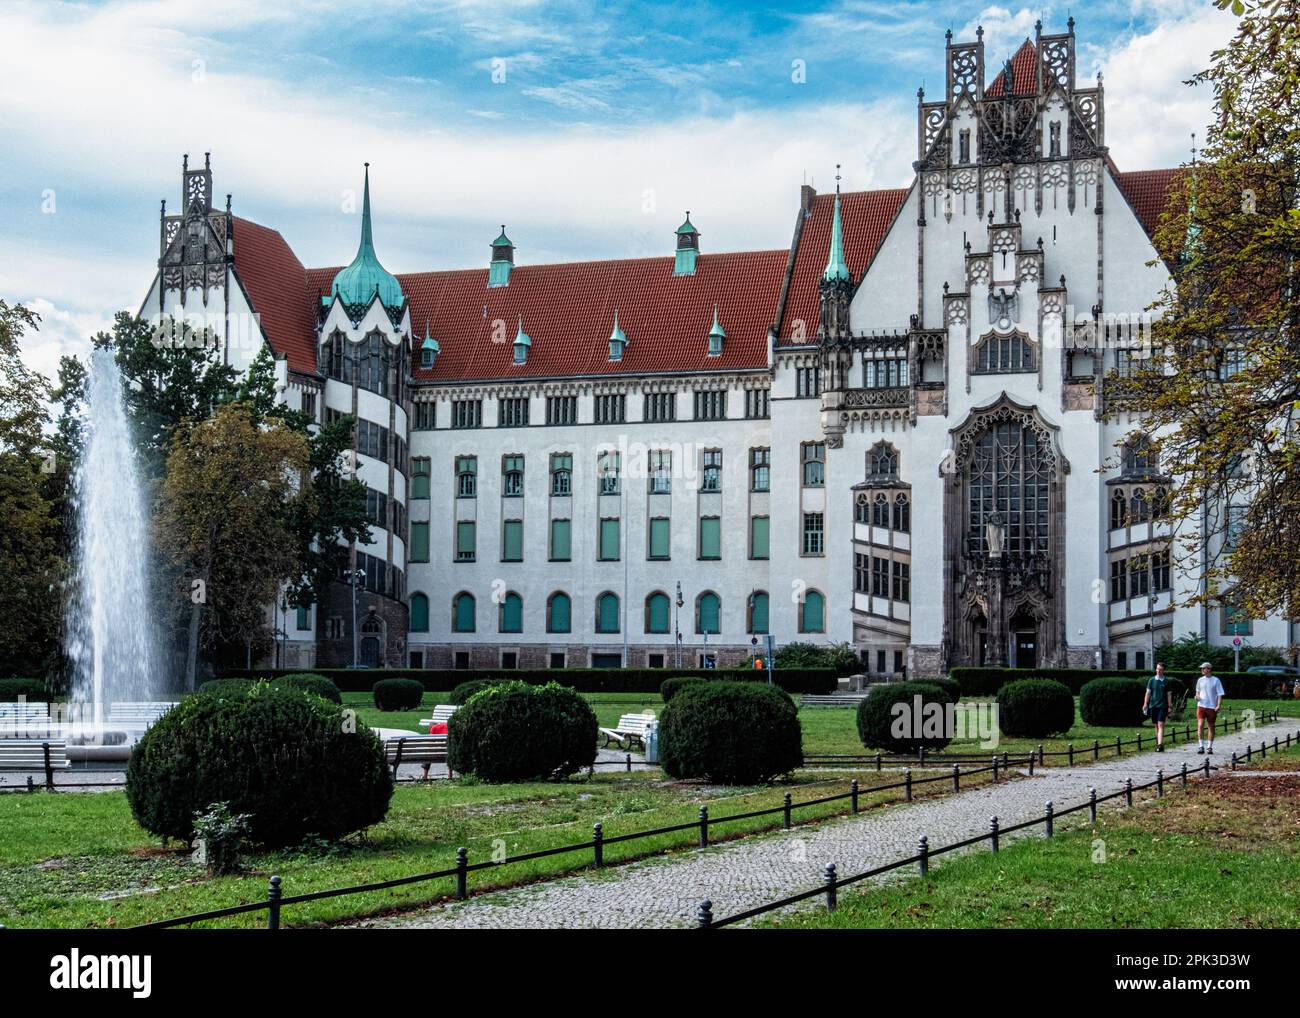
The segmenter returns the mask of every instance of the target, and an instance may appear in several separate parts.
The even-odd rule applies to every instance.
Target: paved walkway
[[[1160,753],[1145,753],[1074,768],[1050,768],[1000,785],[979,787],[943,798],[879,809],[863,815],[690,852],[615,867],[602,871],[479,896],[406,916],[361,924],[401,928],[461,927],[466,928],[621,928],[690,926],[702,899],[710,899],[718,919],[821,884],[826,863],[835,862],[840,876],[849,876],[916,852],[919,836],[928,835],[932,849],[988,831],[990,817],[997,815],[1003,827],[1043,816],[1048,799],[1060,810],[1087,801],[1091,786],[1102,796],[1122,789],[1128,777],[1137,785],[1152,780],[1161,767],[1174,788],[1184,761],[1190,770],[1205,763],[1192,743]],[[1300,729],[1295,718],[1218,739],[1211,765],[1226,768],[1232,752]],[[1114,801],[1099,808],[1116,809]]]

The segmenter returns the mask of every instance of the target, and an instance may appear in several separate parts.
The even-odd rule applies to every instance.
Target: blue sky
[[[7,58],[0,66],[0,121],[6,125],[0,177],[0,295],[36,306],[46,323],[28,357],[46,371],[122,307],[138,307],[157,259],[157,201],[178,202],[181,153],[212,151],[218,194],[233,192],[235,212],[280,229],[307,265],[346,263],[355,248],[356,216],[348,211],[365,159],[371,162],[378,251],[392,271],[484,264],[489,242],[505,221],[523,262],[668,253],[684,208],[691,208],[707,250],[787,247],[801,181],[827,189],[841,161],[846,189],[906,185],[915,156],[915,89],[942,92],[944,29],[963,39],[985,26],[988,66],[997,67],[1043,19],[1046,32],[1063,31],[1069,7],[834,0],[758,9],[739,3],[454,2],[275,0],[70,3],[0,0]],[[1232,32],[1233,20],[1206,0],[1106,1],[1076,7],[1079,78],[1106,75],[1108,142],[1119,166],[1134,169],[1180,163],[1208,116],[1209,98],[1182,84]]]

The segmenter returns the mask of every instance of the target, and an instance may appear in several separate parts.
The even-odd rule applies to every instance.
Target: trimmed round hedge
[[[1136,727],[1143,724],[1142,706],[1146,688],[1145,683],[1138,679],[1115,677],[1105,677],[1096,679],[1084,685],[1080,691],[1079,704],[1080,713],[1085,723],[1095,726],[1114,727]]]
[[[249,814],[249,840],[274,848],[299,844],[310,835],[333,840],[383,820],[394,788],[381,743],[366,726],[347,719],[340,707],[293,689],[258,683],[241,695],[227,696],[203,692],[186,698],[145,732],[131,753],[126,772],[126,795],[136,821],[153,835],[189,841],[194,836],[194,815],[215,803],[228,803],[231,814]]]
[[[296,689],[317,695],[333,703],[342,704],[341,692],[333,681],[321,675],[312,673],[296,673],[278,677],[272,680],[271,685]]]
[[[43,681],[37,679],[20,677],[0,679],[0,701],[7,702],[16,702],[22,699],[32,702],[51,702],[51,697]]]
[[[956,704],[960,702],[962,694],[960,684],[957,680],[945,677],[924,677],[910,681],[936,686],[943,691],[949,702]]]
[[[401,711],[417,709],[420,705],[425,691],[423,684],[417,680],[411,679],[394,678],[381,680],[375,683],[372,690],[375,706],[382,711]]]
[[[1047,679],[1024,679],[1007,683],[1000,688],[997,695],[998,721],[1001,732],[1006,736],[1038,738],[1067,731],[1072,728],[1075,720],[1074,698],[1066,684]]]
[[[486,686],[453,714],[448,723],[448,766],[452,772],[474,776],[489,783],[558,779],[588,768],[595,761],[598,730],[597,716],[589,704],[573,689],[553,683],[538,687],[522,681],[501,681]]]
[[[796,707],[787,693],[766,684],[720,680],[688,683],[674,694],[662,714],[659,737],[659,759],[665,772],[677,779],[704,778],[717,783],[746,785],[763,783],[803,765],[802,734]]]
[[[247,695],[252,689],[255,684],[254,680],[245,678],[223,678],[207,680],[199,685],[197,692],[210,695],[228,697],[241,697]]]
[[[923,747],[929,750],[943,749],[951,740],[946,720],[946,708],[953,701],[943,687],[928,681],[908,681],[875,686],[858,706],[856,719],[859,738],[866,747],[898,753],[911,754]],[[918,697],[920,706],[919,718],[917,712]]]
[[[463,682],[453,688],[446,702],[453,705],[464,705],[473,696],[484,689],[510,680],[499,678],[486,678]]]
[[[669,703],[678,693],[689,686],[702,683],[707,681],[700,677],[679,676],[664,680],[660,687],[660,695],[665,705]]]

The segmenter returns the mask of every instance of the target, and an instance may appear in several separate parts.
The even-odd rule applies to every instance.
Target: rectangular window
[[[482,400],[452,400],[452,418],[451,427],[455,429],[469,429],[481,427],[482,413]]]
[[[796,368],[796,398],[810,398],[819,397],[821,393],[820,372],[820,366],[812,366]]]
[[[599,522],[599,561],[617,561],[620,557],[620,518],[602,518]]]
[[[1117,669],[1122,671],[1127,669],[1127,651],[1117,651]]]
[[[1245,525],[1248,508],[1246,505],[1229,505],[1226,510],[1224,540],[1223,551],[1230,552],[1235,550],[1238,544]]]
[[[765,516],[753,516],[750,521],[750,558],[755,559],[765,560],[770,558],[770,518]]]
[[[670,559],[670,519],[666,517],[658,517],[649,519],[649,536],[648,559],[665,560]]]
[[[623,423],[626,419],[626,396],[622,394],[604,394],[595,396],[594,417],[597,424]]]
[[[474,561],[476,557],[476,524],[472,521],[458,521],[456,527],[457,531],[456,556],[456,561]]]
[[[518,498],[524,495],[524,456],[516,454],[502,456],[502,496],[509,498]]]
[[[371,524],[376,527],[383,528],[387,526],[389,514],[388,509],[388,499],[386,494],[367,487],[367,516]]]
[[[1249,636],[1252,632],[1252,621],[1245,611],[1232,603],[1224,601],[1221,614],[1223,629],[1223,635],[1232,636]]]
[[[726,390],[694,391],[694,420],[721,420],[726,418]]]
[[[1170,552],[1166,550],[1152,554],[1152,584],[1154,592],[1167,592],[1170,588]]]
[[[854,591],[860,593],[869,593],[871,589],[870,584],[870,556],[863,553],[855,553],[854,560]]]
[[[412,430],[433,430],[436,426],[436,402],[419,402],[414,404]]]
[[[770,448],[756,447],[749,450],[750,459],[751,491],[758,492],[766,492],[770,490]]]
[[[770,419],[770,390],[765,388],[745,389],[745,415],[747,419]]]
[[[643,419],[648,422],[667,422],[676,420],[676,393],[668,392],[666,393],[647,393],[644,397],[644,406]]]
[[[1127,600],[1127,564],[1126,560],[1111,561],[1110,568],[1110,601],[1115,602]]]
[[[806,556],[820,556],[824,554],[824,526],[823,513],[803,513],[802,542],[802,554]]]
[[[335,640],[343,639],[345,635],[344,619],[336,616],[328,618],[327,623],[328,639]]]
[[[296,613],[296,628],[300,631],[311,630],[310,612],[310,608],[299,606]]]
[[[549,660],[550,662],[549,667],[555,669],[563,669],[566,665],[566,656],[564,652],[551,652]]]
[[[718,449],[706,449],[703,453],[703,465],[700,491],[707,492],[719,492],[721,488],[722,466],[722,451]]]
[[[550,461],[551,475],[551,495],[556,496],[568,496],[572,494],[572,454],[566,453],[552,454]]]
[[[359,454],[363,454],[386,463],[389,462],[389,433],[388,429],[370,421],[359,419],[356,424],[356,449]]]
[[[503,526],[501,562],[519,562],[523,560],[523,520],[505,520]]]
[[[647,454],[647,489],[650,494],[669,494],[671,490],[672,454],[670,450],[650,450]]]
[[[887,599],[890,595],[890,587],[889,560],[876,556],[872,556],[872,596]]]
[[[1147,555],[1136,555],[1129,563],[1129,597],[1134,598],[1147,596],[1149,589],[1149,563]]]
[[[550,561],[569,561],[571,557],[571,521],[567,519],[552,519],[550,525]]]
[[[620,490],[621,453],[613,450],[607,450],[598,454],[597,468],[599,483],[599,494],[604,495],[618,495]]]
[[[546,424],[551,426],[576,424],[577,420],[577,396],[554,396],[546,398]]]
[[[498,400],[498,427],[523,427],[529,424],[529,399],[525,397],[503,397]]]
[[[314,422],[317,420],[317,394],[313,392],[302,394],[301,411],[309,421]]]
[[[908,360],[904,357],[874,358],[864,356],[863,367],[864,387],[869,389],[903,387],[908,385]]]
[[[455,461],[457,498],[475,498],[477,491],[477,458],[473,456],[458,456]]]
[[[825,443],[805,443],[801,445],[802,477],[803,487],[823,487],[825,480]]]
[[[414,562],[427,562],[429,558],[429,524],[425,522],[413,522],[411,526],[410,533],[411,539],[410,560]]]
[[[712,560],[721,559],[721,521],[719,517],[701,517],[700,522],[700,535],[699,558]]]
[[[430,498],[431,462],[430,458],[412,458],[411,463],[411,491],[410,498],[415,499],[426,499]]]
[[[892,600],[905,603],[910,602],[910,563],[894,561],[892,565]]]

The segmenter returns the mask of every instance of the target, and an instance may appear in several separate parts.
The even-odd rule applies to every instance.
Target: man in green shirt
[[[1155,675],[1148,681],[1143,706],[1143,713],[1151,718],[1156,727],[1157,737],[1157,752],[1164,752],[1164,732],[1165,722],[1172,707],[1172,693],[1169,688],[1164,663],[1157,663]]]

